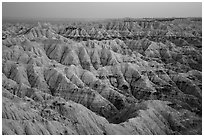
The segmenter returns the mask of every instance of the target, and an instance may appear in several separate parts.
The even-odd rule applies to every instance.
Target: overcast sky
[[[35,3],[27,2],[29,3],[23,2],[24,3],[17,2],[19,3],[14,3],[8,2],[10,3],[3,2],[2,11],[3,18],[8,17],[12,17],[35,18],[118,18],[131,17],[135,18],[140,17],[193,17],[202,17],[202,3],[200,2],[195,3],[183,2],[177,3],[179,2],[175,2],[167,3],[168,2],[161,3],[152,2],[154,3],[147,2],[141,3],[134,2],[136,3],[126,3],[122,2],[114,3],[89,3],[84,3],[80,2],[76,3],[69,3],[71,2],[64,3],[58,2],[60,3],[40,3],[42,2]]]

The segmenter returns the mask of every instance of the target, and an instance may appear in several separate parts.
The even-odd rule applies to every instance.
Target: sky
[[[88,2],[84,3],[80,2],[73,3],[75,2],[35,2],[37,3],[29,2],[2,2],[2,17],[5,18],[62,18],[122,18],[126,17],[137,18],[160,17],[202,17],[202,3],[200,2],[151,2],[112,2],[101,2],[103,3],[96,2]]]

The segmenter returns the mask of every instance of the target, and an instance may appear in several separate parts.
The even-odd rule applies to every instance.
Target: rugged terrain
[[[36,24],[14,23],[7,23],[2,25],[2,128],[2,134],[64,134],[100,134],[104,135],[117,134],[202,134],[202,18],[133,19],[125,18],[125,19],[88,22],[70,22],[66,24],[60,24],[40,23]]]

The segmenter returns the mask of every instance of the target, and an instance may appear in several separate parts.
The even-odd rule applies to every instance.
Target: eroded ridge
[[[192,18],[186,19],[175,19],[163,20],[159,19],[145,20],[138,20],[128,19],[112,21],[96,22],[91,26],[84,23],[79,23],[63,25],[58,25],[47,23],[38,23],[37,25],[7,24],[3,24],[2,41],[2,121],[2,134],[103,134],[202,134],[202,40],[201,21],[196,21]]]

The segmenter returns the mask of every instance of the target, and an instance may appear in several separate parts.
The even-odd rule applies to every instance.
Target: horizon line
[[[86,17],[88,18],[84,17],[8,17],[2,16],[2,20],[3,18],[7,19],[5,18],[10,19],[18,18],[23,19],[118,19],[131,18],[135,19],[140,18],[202,18],[202,16],[180,16],[174,17],[176,16],[168,17],[106,17],[108,18],[104,17]]]

